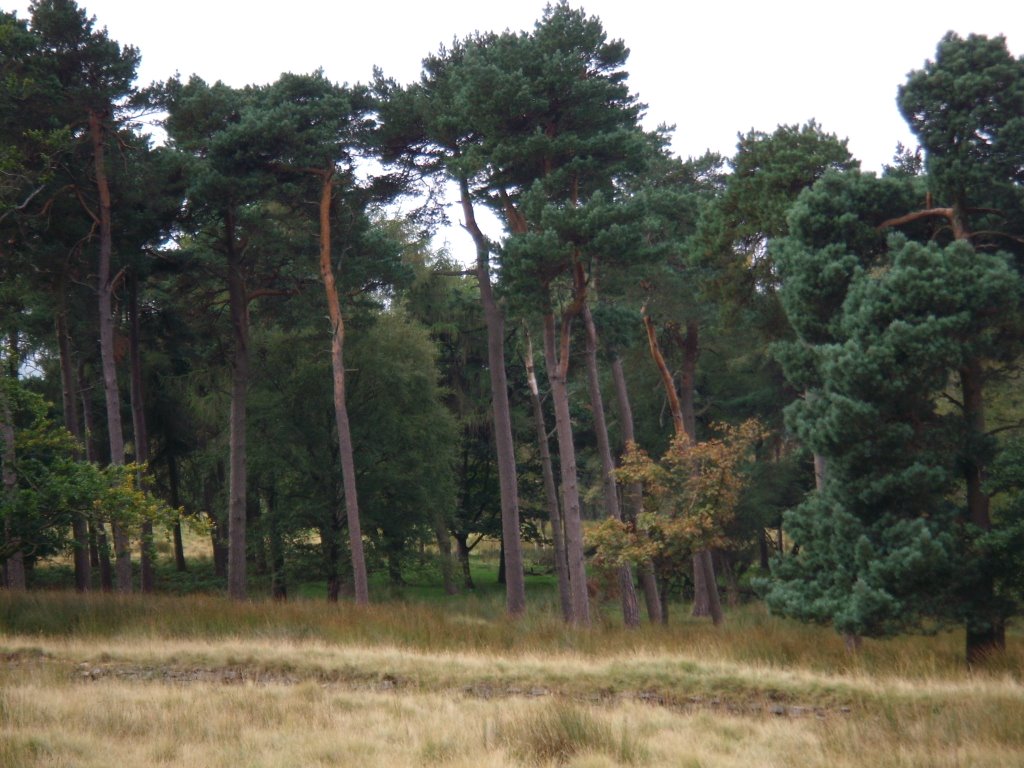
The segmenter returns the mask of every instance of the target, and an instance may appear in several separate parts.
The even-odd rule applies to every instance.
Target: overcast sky
[[[722,0],[700,3],[665,0],[592,0],[572,4],[600,17],[610,38],[622,38],[631,50],[628,66],[631,88],[647,106],[648,128],[660,123],[675,124],[674,149],[683,157],[699,155],[709,148],[728,156],[734,153],[737,133],[817,120],[825,130],[849,139],[849,148],[866,169],[878,169],[891,159],[896,143],[915,144],[895,106],[896,90],[910,71],[921,67],[945,32],[1005,35],[1011,52],[1024,54],[1024,5],[1017,0],[978,3],[961,0],[868,0],[840,3],[827,0]],[[430,0],[402,1],[288,0],[280,1],[176,0],[172,4],[131,0],[79,0],[118,43],[136,45],[143,55],[139,81],[163,80],[177,72],[235,86],[273,81],[282,72],[306,73],[321,66],[332,81],[369,81],[375,64],[401,83],[418,79],[421,59],[440,45],[473,32],[530,29],[543,12],[544,0]],[[0,2],[0,6],[26,17],[28,3]]]

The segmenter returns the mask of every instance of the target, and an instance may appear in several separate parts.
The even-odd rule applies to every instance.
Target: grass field
[[[1012,631],[1008,656],[991,670],[969,672],[962,664],[962,636],[955,634],[865,642],[862,653],[852,658],[832,631],[774,619],[754,605],[733,612],[720,630],[677,612],[673,625],[628,631],[609,618],[588,631],[565,627],[547,607],[536,607],[516,623],[502,617],[500,595],[462,598],[443,608],[430,600],[395,600],[366,609],[307,600],[234,604],[215,596],[118,597],[38,590],[27,594],[0,593],[0,766],[493,766],[536,765],[609,766],[1024,766],[1024,640]]]

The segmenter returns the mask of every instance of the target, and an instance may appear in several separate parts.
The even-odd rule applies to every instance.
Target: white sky
[[[934,56],[936,44],[946,31],[1005,36],[1014,55],[1024,54],[1024,5],[1017,0],[974,2],[959,0],[865,0],[841,3],[828,0],[722,0],[700,3],[665,0],[581,0],[572,4],[600,17],[610,38],[622,38],[632,51],[627,66],[631,88],[648,107],[647,124],[675,124],[674,150],[684,158],[712,149],[728,156],[734,153],[737,133],[756,129],[771,132],[779,123],[794,124],[815,118],[825,130],[849,139],[850,151],[870,170],[891,160],[897,141],[913,147],[913,140],[895,106],[896,89],[910,71]],[[119,43],[136,45],[143,55],[139,81],[163,80],[176,72],[236,86],[273,81],[283,71],[302,73],[322,67],[329,78],[341,82],[368,81],[374,64],[403,84],[419,78],[421,59],[442,44],[473,32],[530,29],[543,12],[544,0],[386,0],[368,1],[281,0],[181,0],[162,4],[123,0],[78,0]],[[0,2],[0,6],[26,17],[28,4]]]

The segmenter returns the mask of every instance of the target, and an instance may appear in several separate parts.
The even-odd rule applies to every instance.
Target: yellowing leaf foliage
[[[595,563],[600,567],[615,568],[627,563],[653,560],[661,572],[682,570],[694,551],[727,546],[725,531],[735,512],[745,479],[742,469],[751,449],[763,436],[764,430],[757,420],[749,420],[737,426],[722,424],[712,425],[719,437],[695,443],[684,434],[678,434],[660,460],[655,461],[635,443],[629,444],[615,478],[622,484],[641,483],[644,489],[644,511],[636,521],[606,520],[590,533],[590,543],[597,548]]]

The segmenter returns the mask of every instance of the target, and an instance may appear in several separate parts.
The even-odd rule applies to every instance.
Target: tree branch
[[[932,208],[924,209],[912,212],[899,217],[888,219],[877,225],[876,230],[880,231],[886,229],[899,226],[926,218],[940,217],[947,219],[952,225],[954,222],[954,210],[950,207],[945,208]]]

